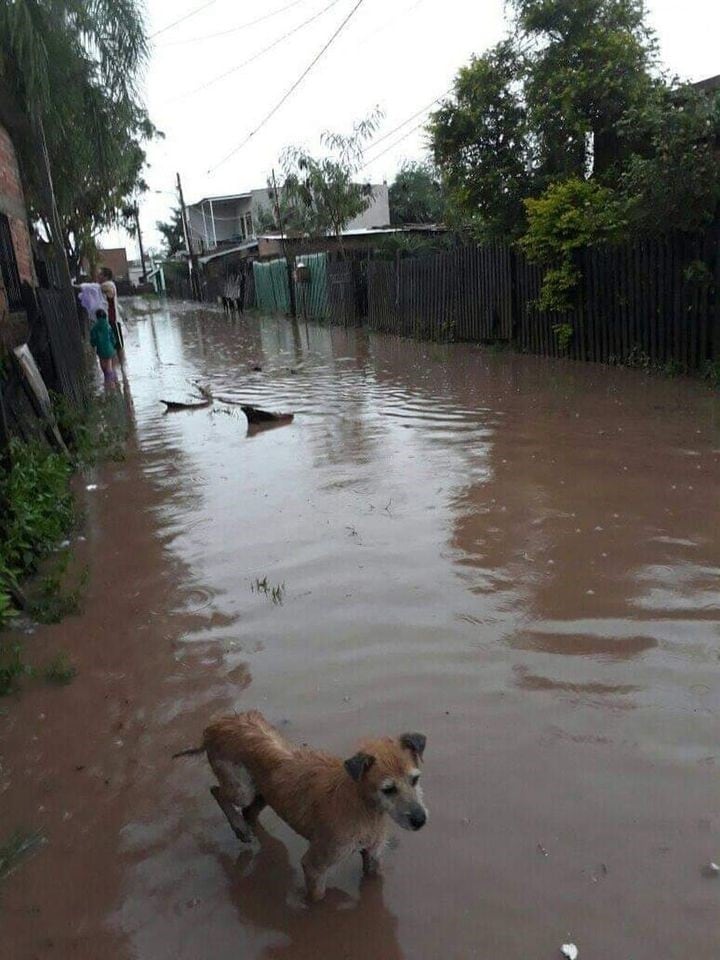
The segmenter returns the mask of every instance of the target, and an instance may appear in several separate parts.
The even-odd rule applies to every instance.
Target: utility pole
[[[297,310],[293,269],[287,251],[284,226],[280,206],[280,199],[278,191],[274,168],[273,167],[272,174],[273,187],[275,198],[276,211],[281,237],[281,244],[283,253],[286,263],[289,289],[290,311],[292,319],[297,319]]]
[[[188,264],[191,293],[192,298],[199,301],[201,296],[199,277],[199,269],[196,255],[192,247],[185,203],[182,188],[181,178],[179,173],[177,173],[177,186],[180,203],[184,237],[189,256]]]
[[[141,263],[141,282],[145,283],[147,279],[147,276],[145,264],[145,258],[139,216],[139,207],[136,203],[134,212]]]

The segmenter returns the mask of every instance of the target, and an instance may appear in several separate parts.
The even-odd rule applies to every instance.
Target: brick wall
[[[35,285],[35,278],[31,242],[27,222],[27,215],[18,162],[14,147],[8,131],[0,123],[0,212],[4,213],[9,219],[14,248],[20,279]],[[0,276],[0,324],[7,322],[8,307],[3,284]]]

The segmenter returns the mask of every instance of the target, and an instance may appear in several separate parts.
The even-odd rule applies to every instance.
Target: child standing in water
[[[95,314],[96,318],[90,330],[90,340],[97,353],[99,362],[104,375],[106,388],[116,385],[117,380],[114,368],[114,361],[116,354],[114,335],[109,323],[107,314],[103,309],[98,309]]]

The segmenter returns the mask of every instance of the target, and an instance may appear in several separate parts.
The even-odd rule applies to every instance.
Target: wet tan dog
[[[324,897],[327,870],[354,852],[361,852],[365,874],[377,874],[386,840],[388,815],[406,830],[420,830],[428,818],[419,785],[420,769],[427,738],[419,733],[365,741],[355,755],[344,761],[313,749],[292,746],[256,710],[219,719],[205,729],[202,747],[177,753],[175,757],[206,753],[219,784],[210,789],[238,838],[244,842],[252,841],[251,824],[267,804],[310,845],[302,861],[309,899],[318,901]]]

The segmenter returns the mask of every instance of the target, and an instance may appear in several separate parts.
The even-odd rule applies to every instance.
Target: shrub
[[[530,261],[542,265],[546,269],[538,305],[542,310],[564,312],[571,310],[582,274],[579,265],[579,254],[585,248],[617,238],[625,225],[612,191],[591,180],[572,178],[552,185],[538,198],[525,199],[529,227],[519,243]]]

